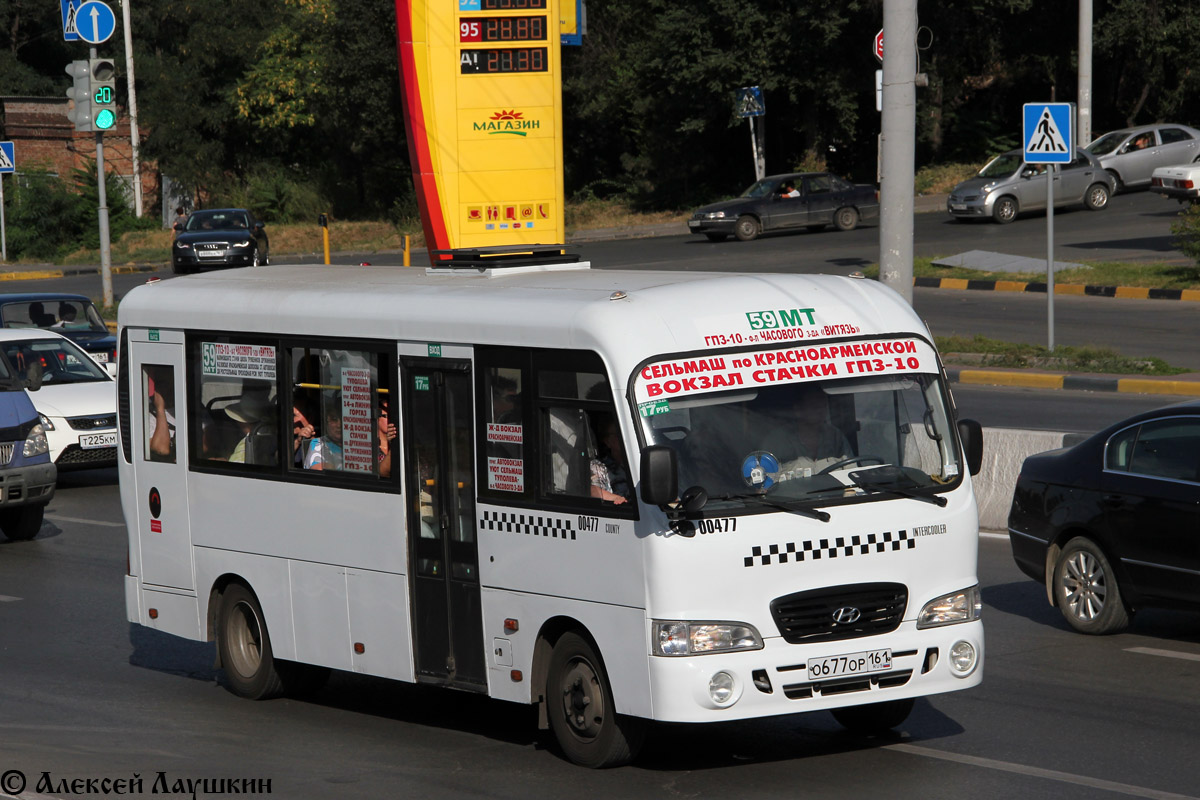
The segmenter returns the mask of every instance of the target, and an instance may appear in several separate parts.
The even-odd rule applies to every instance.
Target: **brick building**
[[[74,169],[84,168],[87,160],[95,160],[95,134],[90,132],[76,132],[67,117],[70,99],[64,98],[20,97],[0,97],[0,140],[13,140],[18,176],[22,171],[37,168],[46,169],[68,180]],[[132,187],[133,173],[129,118],[127,114],[119,114],[116,127],[104,133],[104,154],[106,171],[122,177],[127,185]],[[154,165],[141,158],[140,167],[143,196],[143,214],[153,213],[158,202],[159,177]],[[146,132],[139,126],[142,140]]]

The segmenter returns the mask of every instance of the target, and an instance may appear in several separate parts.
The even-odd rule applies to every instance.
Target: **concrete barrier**
[[[981,472],[973,478],[979,513],[979,525],[981,530],[1005,532],[1007,528],[1007,520],[1017,477],[1024,459],[1029,455],[1059,448],[1073,443],[1080,437],[1059,432],[1036,431],[1004,428],[983,428],[984,457]]]

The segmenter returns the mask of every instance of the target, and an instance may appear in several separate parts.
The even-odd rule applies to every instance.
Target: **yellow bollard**
[[[321,213],[318,218],[318,223],[322,229],[323,244],[324,260],[324,264],[330,265],[330,249],[329,242],[328,219],[327,214]]]
[[[411,265],[410,236],[408,235],[404,235],[403,240],[403,266],[407,267]]]

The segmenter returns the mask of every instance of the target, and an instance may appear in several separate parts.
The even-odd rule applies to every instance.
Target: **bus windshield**
[[[762,508],[761,494],[792,504],[816,507],[906,496],[930,496],[941,487],[957,483],[962,467],[940,379],[932,373],[880,376],[769,385],[748,390],[690,394],[642,419],[647,443],[670,445],[678,454],[680,489],[700,485],[708,495],[707,511],[726,512],[746,507]]]

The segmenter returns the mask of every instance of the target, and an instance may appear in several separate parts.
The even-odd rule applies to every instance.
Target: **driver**
[[[817,386],[801,385],[788,420],[789,428],[776,445],[783,472],[810,470],[812,474],[827,466],[850,457],[853,453],[849,442],[844,433],[830,421],[829,408],[826,394]]]

